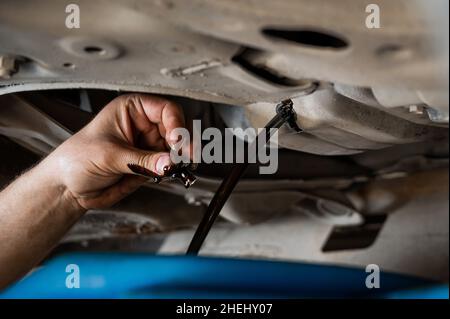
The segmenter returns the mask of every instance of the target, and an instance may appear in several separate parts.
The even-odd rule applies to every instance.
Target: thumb
[[[121,156],[118,156],[119,160],[118,167],[121,173],[129,174],[132,173],[139,175],[148,175],[149,171],[157,175],[164,175],[164,167],[170,167],[172,164],[169,153],[167,152],[156,152],[138,149],[136,148],[125,148],[121,150]]]

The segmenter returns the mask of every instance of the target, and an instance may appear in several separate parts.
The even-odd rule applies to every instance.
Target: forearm
[[[89,209],[98,209],[110,207],[142,185],[146,180],[143,176],[133,175],[128,165],[136,164],[156,174],[164,174],[164,168],[172,164],[168,151],[168,144],[175,141],[166,139],[177,127],[184,127],[183,113],[176,104],[156,96],[137,94],[131,94],[118,97],[105,106],[89,124],[67,140],[49,155],[37,166],[20,177],[0,193],[0,289],[25,274],[44,258],[59,241],[70,227]]]
[[[72,197],[70,193],[63,185],[58,182],[58,172],[54,172],[51,168],[46,166],[44,161],[20,177],[0,193],[0,289],[17,279],[42,260],[58,242],[69,228],[86,212]]]

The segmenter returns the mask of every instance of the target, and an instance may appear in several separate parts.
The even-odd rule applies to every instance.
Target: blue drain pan
[[[20,281],[0,293],[0,298],[182,298],[229,298],[233,299],[250,298],[427,298],[448,298],[449,285],[440,285],[423,279],[380,271],[380,288],[367,289],[365,280],[369,274],[364,269],[318,264],[291,262],[186,256],[165,256],[140,253],[89,253],[63,254],[51,259]],[[79,270],[79,288],[71,288],[76,281],[71,281],[76,274],[73,269]]]

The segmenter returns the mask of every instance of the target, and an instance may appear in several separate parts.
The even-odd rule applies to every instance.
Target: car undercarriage
[[[368,28],[366,24],[368,1],[298,1],[213,1],[191,0],[76,1],[81,9],[80,28],[64,28],[66,2],[44,0],[39,2],[2,0],[0,4],[0,147],[2,154],[0,181],[5,186],[16,176],[36,163],[89,122],[109,101],[124,93],[141,92],[165,96],[182,106],[186,121],[201,120],[202,128],[217,128],[223,132],[227,128],[262,128],[275,114],[275,105],[288,97],[292,100],[300,133],[285,126],[278,131],[278,169],[274,175],[260,175],[257,164],[250,165],[223,208],[200,253],[205,255],[292,261],[301,261],[364,267],[374,263],[389,271],[448,283],[449,220],[448,207],[449,106],[448,83],[448,1],[377,1],[381,11],[381,28]],[[51,255],[72,251],[138,251],[172,254],[184,253],[195,230],[220,183],[234,165],[230,163],[200,163],[195,171],[198,181],[187,190],[181,183],[149,183],[110,209],[89,211],[67,234]],[[237,134],[236,139],[245,140],[246,136]]]

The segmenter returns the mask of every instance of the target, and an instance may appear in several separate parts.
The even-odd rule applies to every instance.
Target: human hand
[[[85,127],[61,145],[40,164],[46,171],[54,174],[58,182],[77,203],[84,209],[104,208],[112,205],[136,189],[146,181],[145,177],[134,175],[127,165],[134,164],[144,167],[158,175],[162,175],[164,167],[172,165],[169,154],[169,146],[177,142],[178,135],[171,133],[174,129],[185,125],[183,113],[179,106],[163,98],[146,94],[131,94],[120,96],[112,101]]]

